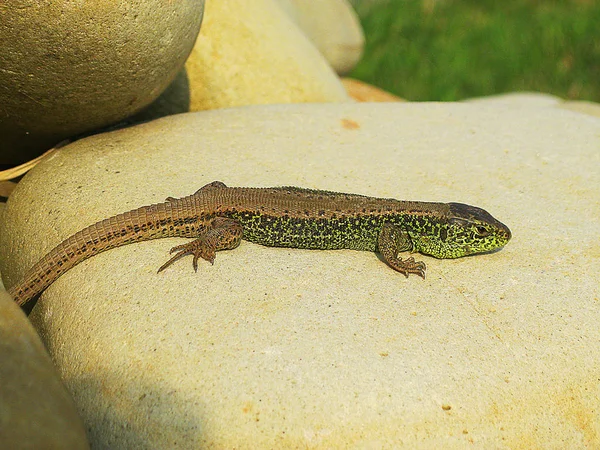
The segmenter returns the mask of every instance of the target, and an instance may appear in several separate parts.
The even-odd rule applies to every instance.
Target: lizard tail
[[[10,288],[8,292],[19,305],[23,305],[40,294],[65,272],[81,262],[104,251],[128,244],[152,239],[185,235],[179,223],[185,217],[190,217],[189,208],[193,207],[191,203],[185,201],[188,211],[184,212],[180,209],[174,208],[172,202],[168,202],[146,206],[105,219],[87,227],[66,239],[49,252],[31,268],[20,282]]]

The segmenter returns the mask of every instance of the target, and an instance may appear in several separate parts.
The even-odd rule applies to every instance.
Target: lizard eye
[[[477,226],[476,229],[477,234],[482,237],[488,236],[491,233],[483,226]]]

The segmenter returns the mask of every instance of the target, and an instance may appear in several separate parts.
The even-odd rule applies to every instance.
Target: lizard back
[[[384,223],[389,222],[401,226],[416,235],[428,225],[438,221],[447,213],[447,205],[440,203],[399,201],[399,200],[292,187],[264,188],[233,188],[216,188],[196,194],[211,206],[204,205],[200,199],[200,209],[212,209],[217,215],[231,218],[242,224],[244,231],[243,239],[262,245],[311,249],[349,249],[371,251],[376,251],[378,235]]]

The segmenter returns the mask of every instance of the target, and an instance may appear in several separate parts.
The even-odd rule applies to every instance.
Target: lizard
[[[94,223],[64,240],[38,261],[25,275],[22,280],[9,289],[9,293],[21,307],[42,292],[64,273],[81,262],[104,251],[124,245],[158,238],[173,237],[196,238],[192,241],[171,248],[172,257],[159,268],[159,273],[183,256],[193,255],[192,266],[196,272],[199,258],[214,263],[216,251],[236,248],[242,239],[267,246],[312,249],[348,249],[379,252],[389,266],[404,275],[414,274],[425,278],[426,264],[411,257],[401,259],[400,252],[416,252],[442,259],[492,252],[503,247],[511,238],[510,229],[481,208],[460,203],[446,203],[407,201],[294,187],[255,188],[243,187],[228,187],[219,180],[206,185],[193,194],[180,198],[167,198],[165,202],[144,206]]]

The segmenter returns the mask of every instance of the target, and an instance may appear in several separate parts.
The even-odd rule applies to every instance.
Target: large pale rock
[[[61,0],[30,2],[9,0],[1,7],[2,15],[0,65],[0,102],[3,111],[0,123],[0,163],[19,163],[38,155],[65,138],[110,124],[132,115],[154,101],[174,78],[183,65],[196,39],[202,18],[204,0],[189,0],[170,2],[159,0],[144,0],[76,2]]]
[[[0,290],[0,446],[4,449],[52,449],[63,450],[88,449],[85,430],[72,400],[61,381],[39,337],[23,313],[6,292]]]
[[[360,59],[362,55],[364,44],[364,34],[357,15],[347,0],[321,0],[317,2],[302,0],[278,0],[278,2],[315,45],[338,74],[345,74],[351,71]]]
[[[186,66],[190,83],[191,97],[190,109],[194,111],[252,104],[347,101],[349,99],[338,78],[325,59],[283,10],[275,0],[220,0],[207,3],[203,26]]]
[[[94,446],[101,448],[173,447],[258,448],[599,448],[600,363],[599,252],[598,234],[600,186],[599,119],[559,109],[487,104],[346,103],[333,105],[295,105],[242,108],[174,116],[128,129],[88,138],[63,148],[28,175],[11,196],[0,232],[1,270],[9,286],[44,252],[85,225],[137,206],[191,193],[209,181],[221,180],[231,185],[295,185],[419,200],[460,201],[484,207],[513,230],[513,240],[500,252],[455,260],[439,260],[418,256],[428,264],[428,279],[403,278],[370,253],[349,251],[313,251],[262,247],[245,242],[236,250],[219,253],[214,266],[202,263],[195,274],[189,257],[157,275],[171,247],[186,240],[168,239],[131,245],[100,254],[72,269],[47,290],[31,314],[83,415]]]

